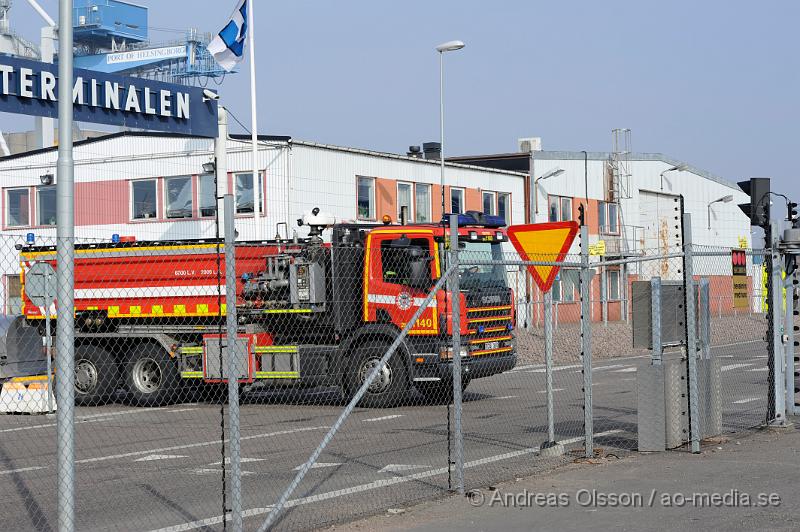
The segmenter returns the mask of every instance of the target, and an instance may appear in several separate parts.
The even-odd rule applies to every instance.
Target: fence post
[[[786,283],[786,296],[785,323],[784,327],[787,340],[785,349],[786,365],[786,383],[787,415],[798,415],[798,409],[795,403],[795,389],[794,374],[795,370],[794,357],[795,353],[794,346],[795,342],[794,325],[794,296],[796,289],[792,278],[796,275],[796,273],[792,276],[787,276]]]
[[[786,410],[786,397],[784,391],[784,367],[782,359],[782,328],[781,318],[783,306],[783,261],[778,249],[779,237],[778,223],[772,223],[770,227],[770,247],[771,269],[770,273],[771,283],[771,297],[769,309],[770,326],[772,335],[769,341],[769,361],[771,370],[769,373],[772,399],[775,401],[770,405],[771,415],[767,421],[771,424],[781,426],[786,424],[785,416]]]
[[[457,492],[463,495],[465,491],[464,482],[464,465],[462,419],[462,377],[460,323],[460,273],[458,267],[458,215],[453,214],[450,218],[450,264],[455,268],[449,280],[449,292],[451,297],[452,325],[452,340],[453,366],[452,375],[454,415],[454,446]]]
[[[663,349],[661,319],[661,278],[657,276],[652,278],[650,282],[651,286],[651,316],[652,338],[652,344],[651,363],[655,366],[660,366],[663,362]]]
[[[580,284],[581,308],[581,340],[583,371],[584,415],[585,445],[585,457],[593,457],[593,419],[592,396],[592,367],[590,294],[591,272],[589,265],[589,243],[588,226],[584,225],[580,229],[581,261]]]
[[[700,453],[699,398],[697,368],[696,308],[696,295],[694,290],[691,224],[691,215],[685,212],[682,221],[684,256],[684,295],[686,322],[686,348],[688,364],[688,386],[690,438],[692,453]]]
[[[621,298],[621,309],[624,323],[629,323],[629,299],[628,272],[627,263],[622,263],[620,270],[620,287],[619,287]]]
[[[548,439],[546,443],[549,447],[555,443],[554,424],[553,388],[553,297],[551,290],[544,293],[544,325],[545,347],[546,387],[547,416],[548,424]]]
[[[57,213],[57,291],[58,311],[56,327],[56,367],[59,376],[56,381],[58,405],[57,412],[57,461],[58,531],[69,532],[75,529],[74,511],[75,507],[74,390],[74,270],[74,171],[73,148],[73,103],[70,98],[62,97],[58,102],[59,136],[56,191]],[[73,31],[71,23],[60,24],[59,39],[58,91],[62,95],[73,93]],[[72,18],[73,0],[59,0],[59,20],[66,21]]]
[[[226,372],[228,380],[229,435],[231,488],[231,520],[233,532],[242,532],[242,508],[240,450],[240,421],[238,380],[240,355],[237,344],[238,334],[236,303],[235,232],[235,219],[233,194],[224,194],[224,201],[225,214],[224,219],[226,299],[226,335],[228,355]]]

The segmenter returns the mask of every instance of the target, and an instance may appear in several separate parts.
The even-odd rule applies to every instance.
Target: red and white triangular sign
[[[578,223],[574,221],[556,222],[510,226],[507,231],[510,240],[521,257],[524,261],[557,262],[563,261],[570,248],[579,229]],[[529,265],[528,269],[534,280],[543,292],[547,292],[551,287],[560,268],[559,266]]]

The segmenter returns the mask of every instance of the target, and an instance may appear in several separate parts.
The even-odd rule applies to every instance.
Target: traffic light
[[[750,218],[751,224],[756,226],[765,227],[769,225],[770,183],[770,178],[751,178],[750,180],[737,183],[742,191],[750,197],[750,203],[739,204],[740,209]]]
[[[586,225],[585,214],[585,207],[583,203],[581,203],[578,208],[579,214],[579,225],[582,226]]]
[[[800,228],[800,216],[798,216],[798,205],[796,202],[788,201],[787,204],[788,215],[787,219],[794,228]]]

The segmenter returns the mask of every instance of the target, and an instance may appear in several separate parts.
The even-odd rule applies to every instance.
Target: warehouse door
[[[641,244],[645,255],[663,255],[681,251],[680,207],[679,196],[675,195],[648,191],[639,191],[639,208],[640,224],[644,228]],[[678,258],[660,260],[657,268],[652,266],[642,269],[642,278],[647,279],[659,274],[664,280],[681,280],[682,261]]]

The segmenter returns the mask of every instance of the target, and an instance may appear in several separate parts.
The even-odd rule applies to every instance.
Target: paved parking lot
[[[77,528],[81,530],[136,529],[221,529],[222,463],[220,405],[193,403],[160,408],[131,408],[120,404],[76,409]],[[446,494],[448,487],[448,408],[415,398],[406,406],[390,409],[356,409],[294,495],[281,526],[289,528],[308,528],[346,520]],[[539,444],[546,439],[545,376],[542,365],[521,365],[509,373],[471,382],[464,398],[466,486],[481,486],[530,474],[558,463],[534,456]],[[256,527],[341,412],[342,404],[337,391],[321,389],[300,393],[257,391],[245,395],[242,408],[242,456],[244,504],[247,528]],[[55,418],[46,416],[2,416],[0,420],[0,506],[5,523],[16,529],[54,529],[56,507]],[[596,444],[620,452],[636,448],[636,368],[649,359],[638,357],[597,361],[593,376]],[[715,347],[712,354],[722,359],[724,426],[730,432],[759,424],[766,409],[766,349],[762,341]],[[555,367],[556,437],[573,448],[583,445],[582,372],[578,362]]]

